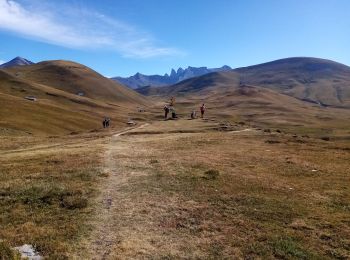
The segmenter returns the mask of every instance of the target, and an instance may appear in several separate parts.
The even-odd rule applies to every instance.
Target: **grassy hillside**
[[[29,66],[12,68],[7,71],[17,77],[17,78],[46,85],[74,94],[83,93],[85,97],[102,100],[104,101],[130,103],[131,102],[136,103],[140,103],[144,102],[144,99],[133,91],[111,80],[104,77],[96,72],[85,66],[74,62],[58,60],[56,61],[48,61],[42,62]]]
[[[161,111],[161,106],[168,101],[171,96],[176,96],[176,110],[180,117],[189,117],[192,110],[196,110],[199,114],[199,106],[204,102],[207,107],[206,113],[208,117],[229,121],[240,120],[263,127],[269,127],[288,131],[321,136],[325,136],[337,133],[344,136],[348,135],[350,113],[349,109],[341,108],[323,107],[317,104],[300,100],[285,94],[282,94],[273,90],[262,87],[247,85],[240,85],[239,77],[235,71],[230,73],[215,73],[182,82],[176,85],[158,89],[156,96],[152,96],[154,100],[161,100],[163,97],[163,103],[159,103],[158,108]]]
[[[328,60],[313,58],[288,58],[257,65],[241,68],[226,72],[209,74],[199,77],[181,82],[175,85],[160,88],[150,87],[145,87],[138,90],[141,94],[148,95],[183,95],[201,90],[224,87],[229,89],[230,87],[240,85],[251,85],[270,89],[282,94],[285,94],[307,102],[328,106],[346,108],[350,108],[350,67],[339,63]]]
[[[138,90],[141,94],[149,95],[158,100],[162,97],[165,103],[171,96],[175,96],[177,100],[176,108],[179,113],[188,116],[193,109],[198,110],[201,103],[206,103],[208,109],[207,113],[211,116],[228,120],[241,118],[243,120],[266,127],[278,128],[296,131],[307,134],[327,135],[337,133],[347,137],[349,125],[350,112],[349,108],[350,94],[350,68],[346,66],[332,61],[309,58],[291,58],[220,73],[213,73],[184,81],[172,86],[157,88],[143,88]]]
[[[272,89],[277,91],[297,98],[330,106],[345,107],[350,108],[350,67],[328,60],[312,58],[289,58],[253,66],[236,69],[235,71],[240,74],[241,84],[250,84]]]
[[[146,99],[135,92],[104,77],[82,65],[70,62],[60,61],[51,61],[28,66],[16,67],[5,70],[0,70],[0,99],[2,105],[0,111],[1,118],[0,123],[0,129],[3,134],[25,133],[42,134],[63,134],[80,131],[92,130],[101,127],[101,121],[105,115],[112,118],[112,124],[119,126],[124,125],[128,117],[128,112],[135,111],[138,106],[148,105]],[[38,101],[30,101],[25,99],[26,96],[34,96]],[[83,97],[77,94],[83,92]]]

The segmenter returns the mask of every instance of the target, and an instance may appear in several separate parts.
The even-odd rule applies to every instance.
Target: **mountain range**
[[[228,71],[232,69],[229,66],[225,65],[219,68],[195,67],[190,66],[186,69],[180,68],[176,71],[172,68],[170,75],[166,73],[167,74],[161,75],[144,75],[140,73],[136,73],[134,76],[126,77],[127,78],[121,77],[115,77],[111,79],[114,80],[133,89],[136,89],[141,87],[150,86],[163,86],[175,84],[181,81],[191,78],[203,75],[214,72]]]
[[[350,117],[350,67],[333,61],[315,58],[299,57],[283,59],[242,68],[231,69],[227,67],[207,73],[207,68],[191,68],[175,71],[164,77],[179,81],[189,75],[205,73],[204,75],[188,78],[174,84],[160,87],[152,86],[137,88],[136,91],[108,78],[79,63],[61,60],[45,61],[34,64],[22,58],[17,58],[8,63],[6,68],[0,68],[0,131],[16,131],[28,133],[53,134],[70,133],[76,131],[83,131],[100,128],[101,118],[108,116],[112,118],[114,125],[123,125],[141,107],[153,109],[149,116],[156,118],[160,117],[164,103],[172,96],[176,96],[176,108],[179,113],[185,114],[194,109],[204,101],[210,109],[210,114],[218,118],[234,119],[241,118],[248,121],[279,124],[308,125],[313,121],[319,123],[321,119],[323,127],[329,127],[340,122],[345,125]],[[143,116],[137,113],[137,118]]]
[[[324,106],[343,107],[350,107],[350,67],[343,64],[328,60],[316,58],[301,57],[282,59],[257,65],[221,72],[216,72],[185,80],[174,85],[163,87],[143,87],[136,90],[143,95],[172,95],[176,96],[197,93],[235,90],[241,86],[253,86],[272,90],[276,92],[296,98],[300,100],[317,104]]]

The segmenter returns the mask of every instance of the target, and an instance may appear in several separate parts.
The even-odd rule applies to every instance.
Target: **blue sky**
[[[106,76],[127,76],[140,72],[146,74],[164,74],[172,68],[195,66],[219,67],[226,64],[235,67],[251,65],[286,57],[301,56],[317,57],[330,59],[350,65],[350,1],[346,0],[132,0],[125,1],[112,0],[0,0],[0,61],[6,61],[16,56],[21,56],[36,62],[55,59],[73,60],[86,65]]]

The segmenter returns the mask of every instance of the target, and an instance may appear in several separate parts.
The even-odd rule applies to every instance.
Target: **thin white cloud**
[[[122,22],[98,13],[85,10],[74,10],[74,7],[64,8],[57,8],[46,5],[44,11],[42,6],[33,7],[26,6],[14,0],[0,0],[0,29],[6,30],[21,36],[48,43],[66,47],[81,49],[104,49],[115,50],[125,57],[146,58],[161,56],[166,56],[181,55],[185,53],[175,48],[158,46],[155,39],[150,35]]]
[[[4,64],[5,62],[6,61],[0,60],[0,65]]]

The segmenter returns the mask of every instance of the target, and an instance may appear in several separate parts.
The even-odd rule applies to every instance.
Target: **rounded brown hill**
[[[241,68],[234,70],[240,75],[241,83],[259,86],[272,89],[281,93],[289,95],[305,101],[321,104],[328,106],[345,107],[350,107],[350,67],[330,60],[316,58],[302,57],[288,58],[252,66]]]
[[[16,74],[17,78],[33,82],[50,86],[69,93],[82,95],[86,97],[103,101],[122,103],[135,103],[139,104],[145,103],[145,99],[140,95],[118,83],[106,78],[95,71],[81,64],[69,61],[57,60],[53,61],[45,61],[33,65],[13,68],[7,70]]]
[[[13,134],[17,133],[50,134],[64,134],[101,128],[101,120],[106,116],[112,118],[113,126],[124,126],[130,112],[135,111],[137,106],[147,106],[148,102],[146,98],[131,90],[106,78],[87,67],[77,63],[64,61],[49,61],[33,65],[14,67],[10,69],[0,70],[0,134],[5,133]]]

